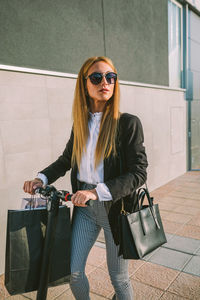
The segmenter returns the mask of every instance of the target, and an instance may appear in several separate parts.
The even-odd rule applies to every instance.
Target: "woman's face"
[[[112,96],[114,91],[114,88],[115,84],[109,84],[106,79],[107,78],[103,77],[101,82],[97,85],[94,85],[90,80],[90,78],[87,78],[86,86],[89,97],[95,101],[101,102],[105,102],[109,100]],[[95,72],[101,73],[105,74],[110,72],[114,72],[114,71],[110,65],[103,61],[100,61],[95,63],[89,68],[88,72],[88,76]]]

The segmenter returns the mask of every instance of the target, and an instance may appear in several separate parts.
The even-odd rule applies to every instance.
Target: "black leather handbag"
[[[121,212],[119,216],[120,244],[119,251],[119,255],[123,255],[123,258],[128,259],[140,259],[162,245],[167,242],[162,223],[160,215],[159,210],[158,204],[153,204],[153,198],[151,198],[148,190],[146,186],[146,188],[140,188],[137,193],[137,199],[138,211],[130,213],[124,210],[124,203],[122,199],[122,207]],[[148,201],[148,205],[143,205],[144,199],[146,195]]]

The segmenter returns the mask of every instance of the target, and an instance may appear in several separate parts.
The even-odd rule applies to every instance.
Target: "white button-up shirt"
[[[94,114],[90,113],[90,119],[88,123],[89,129],[89,134],[86,146],[86,151],[83,151],[79,171],[77,175],[78,180],[88,183],[97,185],[96,190],[100,201],[107,201],[112,200],[112,196],[108,188],[104,182],[104,165],[103,158],[95,169],[94,163],[96,146],[98,138],[102,113],[103,112],[94,113]],[[41,179],[44,183],[44,185],[48,184],[48,180],[46,176],[39,172],[37,177]]]

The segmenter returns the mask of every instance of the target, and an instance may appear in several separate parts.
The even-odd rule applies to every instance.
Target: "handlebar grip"
[[[85,204],[88,206],[93,206],[94,204],[94,200],[90,200],[92,199],[88,200]]]
[[[73,194],[67,193],[65,196],[65,201],[71,201],[71,196],[72,198]],[[88,200],[85,204],[88,206],[93,206],[94,203],[93,200]]]

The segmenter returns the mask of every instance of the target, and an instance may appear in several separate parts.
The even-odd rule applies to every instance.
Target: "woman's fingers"
[[[35,193],[35,189],[39,187],[42,187],[43,184],[41,180],[35,179],[30,181],[25,181],[24,184],[23,188],[24,192],[29,193],[33,195]]]
[[[86,207],[85,202],[87,202],[87,197],[83,194],[85,193],[81,193],[81,191],[79,191],[74,194],[73,195],[71,199],[72,203],[76,206],[79,206]]]
[[[97,194],[95,189],[93,190],[82,190],[78,191],[73,195],[71,199],[72,203],[76,206],[79,206],[86,207],[85,203],[89,200],[97,200],[98,198]]]
[[[23,188],[24,192],[29,193],[30,193],[30,181],[25,181],[24,183],[24,187]]]
[[[31,181],[26,181],[24,184],[24,192],[32,194],[33,190],[32,192],[32,188]]]

